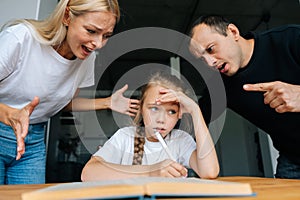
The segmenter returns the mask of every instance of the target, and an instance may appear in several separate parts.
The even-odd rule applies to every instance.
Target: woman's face
[[[164,137],[169,133],[170,133],[176,124],[179,118],[179,107],[178,103],[171,102],[169,103],[165,103],[158,105],[156,103],[156,99],[160,97],[161,95],[159,91],[159,90],[163,88],[164,87],[158,86],[153,86],[148,89],[144,101],[142,108],[142,113],[144,122],[146,129],[146,133],[148,129],[149,130],[153,130],[154,129],[160,132],[163,138]],[[152,141],[157,141],[155,137],[151,137]],[[148,135],[153,133],[148,132]]]
[[[58,51],[62,56],[68,59],[73,59],[76,57],[82,60],[86,58],[90,55],[92,51],[102,48],[106,43],[109,37],[113,34],[113,30],[116,23],[116,18],[113,13],[109,12],[91,12],[72,18],[68,17],[63,21],[68,27],[66,38],[63,44],[62,43],[62,48]]]

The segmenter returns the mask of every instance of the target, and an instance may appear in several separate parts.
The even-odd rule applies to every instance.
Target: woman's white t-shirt
[[[126,165],[132,165],[134,148],[134,136],[136,131],[136,127],[125,127],[118,130],[94,155],[101,157],[106,161],[112,163]],[[196,145],[195,141],[191,135],[186,132],[181,130],[173,129],[171,133],[166,136],[165,141],[173,156],[177,162],[189,168],[189,162],[192,152],[196,149]],[[166,159],[170,159],[160,143],[158,142],[151,142],[146,139],[144,146],[144,155],[142,161],[142,165],[149,165],[157,163]]]
[[[40,103],[34,110],[30,118],[30,123],[32,124],[47,121],[52,116],[58,112],[70,102],[78,88],[87,87],[94,84],[94,69],[95,53],[91,54],[87,59],[83,60],[78,59],[72,60],[65,59],[60,55],[50,46],[40,44],[32,35],[29,28],[23,24],[19,24],[3,30],[0,34],[0,102],[9,106],[20,109],[26,105],[37,95],[40,99]]]

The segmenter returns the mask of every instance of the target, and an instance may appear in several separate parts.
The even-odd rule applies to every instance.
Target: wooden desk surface
[[[224,199],[229,200],[264,200],[268,199],[277,200],[300,200],[300,180],[282,179],[265,178],[253,177],[244,177],[238,176],[240,177],[220,177],[216,180],[232,181],[235,182],[246,183],[250,183],[253,191],[257,195],[253,197],[236,197],[216,198],[216,199],[220,200]],[[21,200],[21,194],[25,192],[29,192],[35,190],[50,186],[56,184],[41,184],[39,185],[4,185],[0,186],[0,200]],[[201,200],[211,200],[215,198],[201,198]]]

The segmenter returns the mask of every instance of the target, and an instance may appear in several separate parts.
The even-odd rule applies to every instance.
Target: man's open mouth
[[[227,63],[224,63],[221,65],[222,66],[217,69],[221,72],[224,68],[225,68],[226,64]]]

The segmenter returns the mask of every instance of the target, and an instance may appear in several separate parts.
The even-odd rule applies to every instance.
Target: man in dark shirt
[[[300,25],[288,25],[272,29],[262,33],[250,33],[242,37],[237,27],[221,16],[210,15],[200,17],[193,25],[190,36],[192,37],[190,44],[190,50],[196,57],[202,59],[210,66],[214,69],[219,71],[222,75],[226,91],[228,107],[241,115],[269,134],[272,139],[274,146],[279,152],[277,167],[275,176],[279,178],[291,178],[300,179],[300,131],[299,127],[300,121]]]

